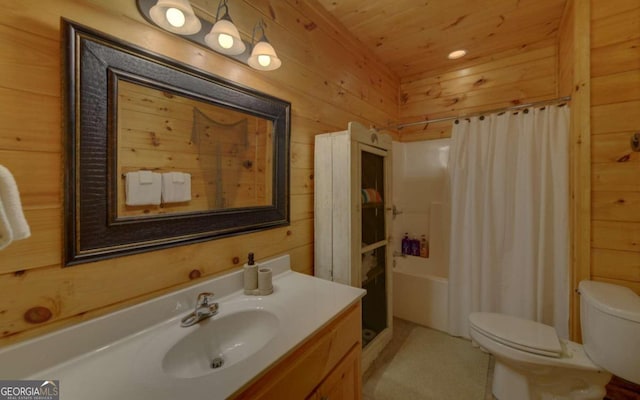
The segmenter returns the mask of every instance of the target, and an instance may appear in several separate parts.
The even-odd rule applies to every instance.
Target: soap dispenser
[[[252,294],[258,287],[258,266],[254,260],[254,255],[251,251],[248,255],[248,260],[246,264],[244,264],[243,268],[244,290],[245,294]]]
[[[271,268],[263,268],[254,261],[254,253],[249,253],[247,262],[243,267],[244,289],[245,295],[265,296],[273,293],[272,272]]]

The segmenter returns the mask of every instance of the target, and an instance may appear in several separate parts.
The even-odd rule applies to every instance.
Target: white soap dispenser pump
[[[254,260],[254,255],[251,251],[248,255],[248,260],[246,264],[244,264],[243,268],[244,290],[245,294],[253,294],[258,287],[258,266]]]

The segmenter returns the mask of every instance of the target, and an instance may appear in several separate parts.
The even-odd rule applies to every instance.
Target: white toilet
[[[537,322],[495,313],[472,313],[469,317],[471,338],[496,358],[492,390],[497,400],[559,400],[563,399],[600,400],[606,395],[605,386],[611,378],[611,373],[629,381],[640,384],[640,297],[628,288],[596,281],[582,281],[579,285],[583,345],[559,339],[554,328]]]

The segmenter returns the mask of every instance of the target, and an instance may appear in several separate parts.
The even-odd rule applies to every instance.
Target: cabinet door
[[[363,347],[367,345],[388,327],[389,312],[388,305],[387,279],[388,267],[388,225],[385,199],[389,199],[387,176],[388,154],[385,150],[362,144],[359,147],[359,175],[361,196],[360,229],[360,285],[368,291],[363,300]]]
[[[355,345],[345,357],[334,369],[311,395],[307,399],[320,400],[357,400],[361,399],[361,384],[360,361],[360,347]]]

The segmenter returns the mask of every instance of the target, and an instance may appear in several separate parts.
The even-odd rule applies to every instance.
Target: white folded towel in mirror
[[[143,170],[139,171],[138,172],[139,183],[144,185],[149,184],[153,184],[153,174],[155,174],[151,171]]]
[[[0,250],[6,247],[13,241],[27,238],[31,236],[30,228],[24,215],[20,199],[20,196],[16,182],[10,171],[5,167],[0,164]]]
[[[185,181],[185,175],[189,175],[189,174],[178,172],[170,172],[172,173],[167,173],[171,176],[173,184],[174,183],[184,183]]]
[[[159,205],[161,201],[162,178],[160,173],[155,173],[151,171],[141,170],[142,171],[128,172],[125,176],[125,187],[126,205],[129,206],[152,205]]]
[[[162,202],[167,203],[186,202],[191,200],[191,174],[180,172],[168,172],[162,174]]]

